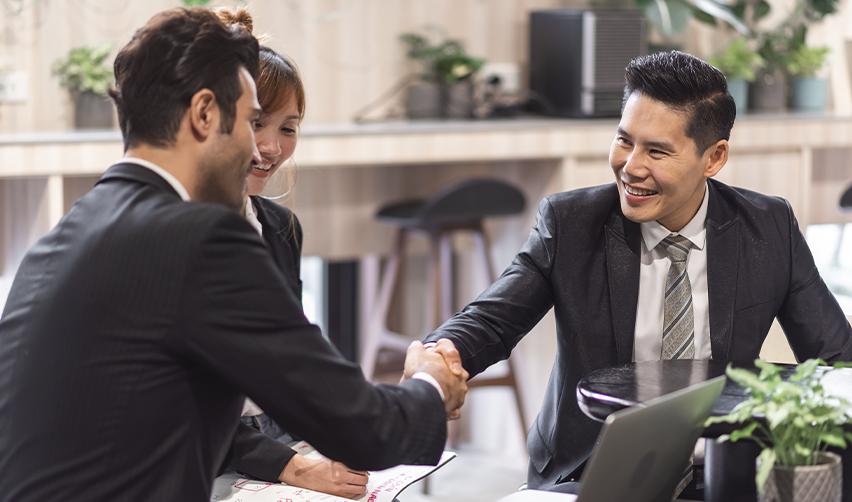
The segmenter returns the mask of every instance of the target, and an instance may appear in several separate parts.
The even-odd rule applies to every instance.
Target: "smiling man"
[[[359,470],[386,468],[401,463],[436,463],[446,442],[446,416],[461,406],[466,390],[464,370],[448,367],[441,356],[414,343],[405,362],[416,373],[397,386],[369,384],[356,364],[346,361],[309,321],[257,231],[236,211],[244,205],[247,174],[257,159],[253,125],[260,112],[254,80],[259,61],[257,40],[244,30],[224,25],[209,9],[170,9],[151,18],[118,53],[114,64],[116,85],[111,94],[116,104],[126,152],[52,230],[30,249],[20,265],[0,322],[0,500],[25,502],[60,496],[66,501],[209,501],[214,476],[225,458],[247,395],[287,430],[307,440],[326,456]]]
[[[540,203],[538,220],[523,248],[500,278],[482,295],[427,337],[427,341],[450,339],[461,354],[465,368],[472,376],[508,356],[517,343],[553,307],[555,311],[558,349],[543,407],[529,433],[529,487],[540,488],[574,480],[591,450],[600,427],[580,412],[574,393],[579,378],[593,370],[637,361],[688,358],[747,362],[756,359],[773,320],[777,317],[798,359],[818,357],[831,361],[852,359],[852,328],[820,277],[787,200],[729,186],[712,179],[727,163],[735,109],[724,76],[715,68],[690,55],[671,51],[638,58],[627,66],[623,110],[608,156],[616,183],[550,195]]]

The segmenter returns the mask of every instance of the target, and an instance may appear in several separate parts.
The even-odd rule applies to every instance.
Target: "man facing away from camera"
[[[395,386],[368,384],[358,366],[345,360],[307,320],[256,231],[237,213],[244,200],[245,180],[256,153],[252,126],[260,111],[252,78],[258,67],[258,42],[243,29],[225,26],[212,12],[202,9],[176,9],[154,16],[115,57],[116,88],[113,92],[125,145],[125,157],[107,170],[93,189],[79,200],[54,229],[30,249],[17,272],[0,324],[0,499],[18,501],[43,500],[60,494],[63,500],[209,500],[214,477],[224,458],[247,394],[275,420],[328,456],[355,469],[379,469],[402,463],[437,463],[445,444],[447,415],[462,406],[467,376],[456,359],[451,370],[439,354],[412,343],[406,363],[412,377]]]

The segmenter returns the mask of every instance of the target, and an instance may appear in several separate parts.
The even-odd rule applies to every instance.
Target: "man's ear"
[[[209,137],[219,126],[219,108],[215,98],[215,94],[210,90],[205,88],[198,91],[192,96],[188,112],[189,114],[189,124],[192,132],[195,137],[202,141]]]
[[[709,146],[705,152],[706,162],[704,173],[705,178],[710,178],[716,175],[725,165],[728,159],[729,147],[728,140],[722,139]]]

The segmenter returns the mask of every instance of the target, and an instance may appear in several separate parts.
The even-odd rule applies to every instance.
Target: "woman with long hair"
[[[292,188],[292,177],[283,165],[294,153],[298,139],[299,128],[305,113],[305,96],[302,82],[294,63],[268,47],[261,45],[259,72],[256,80],[258,99],[263,112],[255,124],[255,139],[261,161],[254,163],[247,179],[247,193],[244,209],[245,217],[265,240],[282,275],[296,297],[301,299],[300,265],[302,234],[298,219],[290,210],[261,195],[272,191],[278,197]],[[365,495],[368,473],[353,470],[336,461],[309,459],[285,445],[291,438],[251,400],[247,399],[228,459],[228,467],[249,476],[267,481],[280,481],[287,484],[349,498],[357,498]],[[226,24],[238,24],[252,32],[253,26],[251,15],[244,9],[223,9],[216,12]],[[279,179],[290,179],[283,184]]]

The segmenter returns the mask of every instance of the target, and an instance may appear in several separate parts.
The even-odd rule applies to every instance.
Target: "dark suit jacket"
[[[426,339],[450,338],[462,354],[465,367],[473,376],[498,360],[507,358],[515,345],[553,306],[556,318],[558,350],[541,411],[527,437],[530,457],[529,486],[542,487],[560,482],[588,457],[600,427],[584,415],[577,406],[576,388],[579,378],[593,370],[632,362],[640,261],[640,225],[626,219],[621,212],[616,186],[612,184],[555,194],[544,199],[540,205],[538,220],[523,248],[500,278],[475,300]],[[749,362],[756,358],[773,320],[777,316],[798,359],[820,356],[831,361],[852,358],[852,331],[835,299],[821,280],[789,205],[785,200],[731,187],[711,179],[707,223],[707,269],[711,347],[713,360]]]
[[[302,230],[297,218],[289,209],[261,197],[251,197],[254,209],[262,228],[263,239],[269,250],[275,263],[285,279],[285,283],[301,303],[302,283],[300,277],[300,269],[302,238]],[[280,474],[286,465],[296,453],[292,448],[241,422],[234,436],[226,462],[229,468],[254,478],[277,483]]]
[[[141,165],[121,164],[111,167],[92,190],[79,200],[57,226],[27,253],[16,276],[0,325],[0,494],[8,500],[29,501],[62,495],[64,500],[209,500],[213,477],[222,464],[246,394],[283,426],[310,441],[319,451],[357,469],[379,469],[402,463],[438,461],[446,438],[445,411],[437,392],[425,381],[409,381],[400,386],[374,386],[366,382],[358,366],[345,360],[304,317],[301,307],[255,230],[238,214],[218,205],[183,202],[164,180]]]

